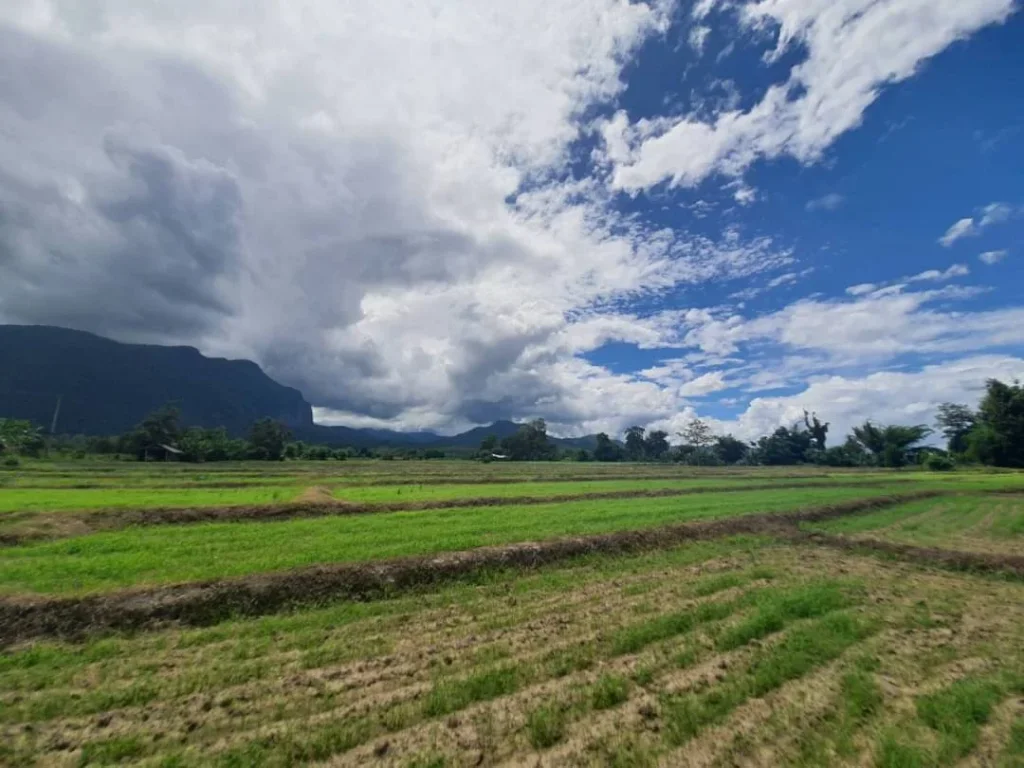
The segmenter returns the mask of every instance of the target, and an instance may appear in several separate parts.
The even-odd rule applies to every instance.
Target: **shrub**
[[[18,458],[14,456],[9,456],[4,458],[2,463],[3,467],[8,468],[16,468],[20,466],[20,462]]]
[[[937,454],[931,454],[924,460],[924,467],[931,471],[953,471],[956,467],[955,462],[948,456]]]

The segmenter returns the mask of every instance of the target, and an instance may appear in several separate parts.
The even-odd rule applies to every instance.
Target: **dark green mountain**
[[[337,446],[368,447],[382,446],[448,448],[463,451],[478,448],[483,439],[492,434],[501,439],[514,434],[520,426],[512,421],[499,421],[450,437],[428,432],[406,433],[384,430],[321,426],[313,423],[311,407],[299,391],[276,383],[251,361],[207,358],[194,348],[120,343],[85,332],[49,326],[0,325],[0,417],[28,419],[48,429],[59,398],[58,434],[114,435],[128,431],[154,410],[170,402],[179,405],[185,426],[224,427],[233,435],[242,436],[256,419],[270,417],[289,425],[297,439]],[[564,447],[593,447],[593,436],[552,441]]]
[[[117,434],[132,428],[149,412],[171,401],[181,406],[183,424],[212,427],[223,426],[234,435],[244,434],[253,421],[267,416],[280,420],[297,432],[313,426],[311,408],[299,391],[274,382],[253,362],[205,357],[195,348],[124,344],[88,333],[55,327],[0,325],[0,416],[27,419],[49,428],[58,398],[62,401],[56,431],[63,433],[92,434]]]

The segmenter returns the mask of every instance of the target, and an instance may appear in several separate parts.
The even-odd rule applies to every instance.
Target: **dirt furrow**
[[[930,547],[925,547],[870,538],[850,538],[818,532],[791,532],[783,535],[794,543],[803,543],[856,552],[876,552],[900,559],[959,571],[1001,573],[1024,578],[1024,555],[989,553]]]

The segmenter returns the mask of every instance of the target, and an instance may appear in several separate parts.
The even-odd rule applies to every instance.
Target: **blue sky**
[[[750,438],[816,410],[839,437],[860,420],[929,424],[940,401],[975,401],[986,377],[1024,376],[1024,185],[1024,14],[1015,0],[583,0],[335,2],[182,0],[171,8],[125,0],[12,0],[0,7],[0,65],[24,76],[0,86],[0,322],[61,324],[129,341],[194,344],[208,354],[253,359],[280,381],[301,388],[324,423],[452,432],[497,419],[545,417],[556,434],[617,432],[634,423],[675,432],[697,415],[719,430]]]
[[[776,244],[792,250],[793,262],[736,282],[706,283],[638,304],[639,312],[654,312],[698,305],[751,315],[777,311],[805,297],[848,300],[850,287],[867,284],[890,289],[911,277],[936,271],[944,275],[911,283],[908,290],[954,286],[975,291],[938,299],[937,305],[964,312],[1018,307],[1024,285],[1024,189],[1024,90],[1019,83],[1024,68],[1024,14],[1017,13],[1000,25],[989,26],[923,63],[913,77],[885,88],[863,115],[861,125],[835,139],[818,162],[804,163],[790,157],[753,164],[743,175],[744,185],[755,191],[754,201],[739,205],[722,177],[711,176],[693,187],[672,188],[666,181],[617,202],[621,209],[662,225],[712,233],[725,224],[770,237]],[[716,27],[714,18],[695,21],[683,6],[674,13],[667,33],[647,41],[624,72],[627,86],[616,105],[634,121],[664,115],[666,102],[683,115],[701,110],[709,99],[734,98],[740,109],[749,108],[800,59],[800,53],[767,67],[762,56],[774,46],[774,39],[740,41]],[[666,358],[664,349],[643,349],[632,343],[612,342],[587,353],[587,360],[625,374],[654,366]],[[907,371],[958,358],[945,352],[901,352],[881,361],[862,362],[855,358],[829,371],[863,376],[880,370]],[[726,387],[701,400],[700,414],[730,420],[749,406],[749,386]],[[992,204],[999,220],[944,245],[940,239],[954,223],[968,217],[981,221]],[[759,393],[798,395],[806,386],[806,379],[800,376]],[[784,345],[768,344],[749,355],[773,362],[786,355]],[[687,42],[694,29],[708,23],[710,30],[701,53]],[[1020,354],[1024,331],[1013,342],[985,345],[985,350]],[[709,212],[695,222],[694,205],[709,204]],[[728,8],[716,21],[730,29]]]

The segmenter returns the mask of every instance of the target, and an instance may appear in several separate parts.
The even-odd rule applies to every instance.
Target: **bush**
[[[9,456],[4,459],[2,463],[3,467],[8,468],[16,468],[20,466],[20,462],[18,458],[14,456]]]
[[[937,454],[932,454],[927,457],[923,463],[925,468],[931,471],[950,471],[955,470],[956,466],[954,461],[948,456]]]

